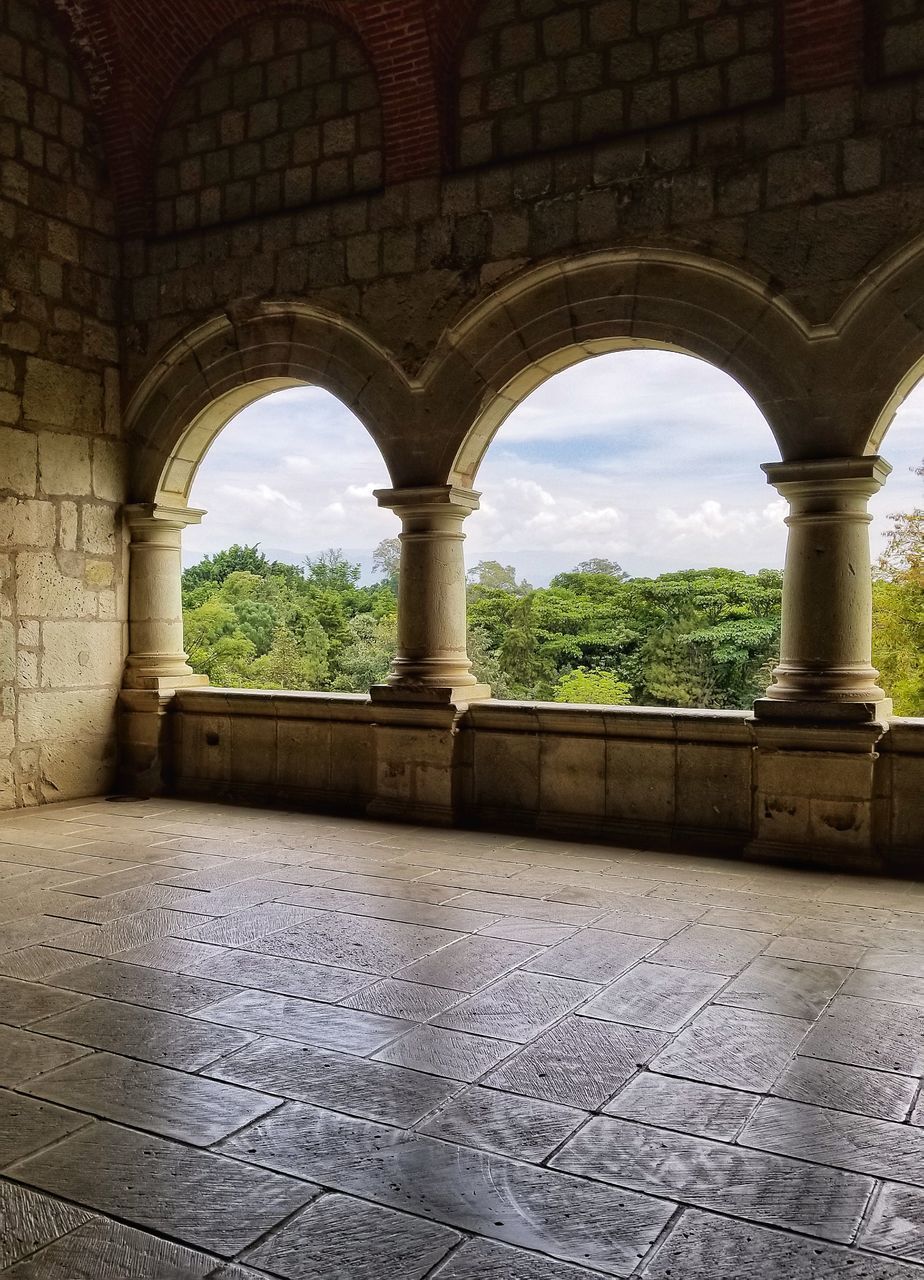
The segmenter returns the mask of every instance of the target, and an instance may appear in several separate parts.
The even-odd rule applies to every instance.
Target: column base
[[[380,684],[371,686],[370,697],[373,704],[390,705],[408,704],[423,707],[464,707],[472,702],[488,699],[492,696],[490,686],[483,684],[474,683],[461,685],[437,687],[414,685]]]
[[[884,723],[891,719],[893,703],[891,699],[852,701],[831,701],[819,699],[786,700],[777,698],[766,697],[754,700],[754,715],[757,720],[787,723],[818,723],[861,724]]]
[[[205,675],[190,672],[185,674],[167,675],[160,675],[148,674],[141,670],[133,671],[130,667],[126,672],[124,683],[124,689],[167,692],[180,688],[202,687],[209,685],[209,678]]]
[[[119,786],[124,793],[144,799],[168,793],[171,788],[173,773],[173,728],[174,690],[124,689],[119,696]]]

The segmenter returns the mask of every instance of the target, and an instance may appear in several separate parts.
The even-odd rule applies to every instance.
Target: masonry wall
[[[778,7],[774,0],[723,0],[705,5],[699,0],[639,0],[635,5],[609,0],[575,4],[567,0],[488,0],[479,11],[476,30],[465,46],[459,67],[458,112],[458,156],[461,164],[477,164],[731,110],[771,99],[780,82]]]
[[[483,163],[453,164],[446,173],[335,201],[316,198],[297,210],[175,236],[155,233],[127,244],[126,315],[132,335],[126,370],[133,387],[163,349],[194,325],[240,299],[305,299],[356,323],[395,355],[409,373],[417,372],[448,325],[504,276],[552,258],[621,245],[679,247],[740,266],[781,292],[813,323],[825,323],[872,265],[919,233],[923,186],[924,50],[914,54],[915,70],[883,78],[874,73],[820,90],[787,94],[771,83],[765,35],[776,5],[712,1],[670,11],[687,15],[686,25],[638,35],[643,5],[617,4],[653,59],[672,33],[696,31],[694,70],[671,72],[671,119],[647,125],[629,119],[605,117],[607,138],[582,125],[580,104],[599,90],[570,91],[548,101],[568,104],[567,125],[533,155],[501,159],[492,150]],[[710,79],[731,95],[733,66],[757,67],[759,60],[768,101],[748,102],[745,91],[734,90],[732,113],[701,104],[681,119],[678,78],[711,68]],[[525,103],[527,70],[546,75],[540,38],[532,37],[536,58],[513,76],[514,113],[537,123],[540,104]],[[490,123],[491,147],[502,149],[507,108],[498,106]],[[478,102],[487,102],[489,78],[462,75],[460,96],[478,79]],[[552,61],[555,85],[567,85],[567,58]],[[579,11],[588,25],[597,5],[566,5],[563,14]],[[727,45],[705,33],[727,31]],[[463,49],[461,68],[475,66]]]
[[[126,565],[118,508],[124,497],[124,465],[120,429],[116,295],[117,252],[100,148],[83,87],[42,6],[33,0],[0,0],[0,729],[0,808],[98,792],[109,785],[115,761],[114,710],[124,651]]]
[[[291,13],[246,24],[225,38],[198,64],[173,102],[160,141],[154,182],[157,232],[183,231],[338,198],[379,187],[383,174],[381,111],[377,86],[364,51],[353,35],[328,21]]]

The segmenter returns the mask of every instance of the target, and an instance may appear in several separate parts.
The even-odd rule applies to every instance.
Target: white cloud
[[[783,564],[787,504],[768,485],[759,465],[779,457],[772,434],[754,404],[730,378],[703,362],[666,352],[627,351],[583,362],[549,380],[524,401],[500,428],[474,483],[482,493],[481,509],[465,522],[467,561],[500,558],[536,582],[597,554],[619,559],[631,573],[645,574],[683,567],[719,564],[749,569]],[[395,515],[377,506],[371,491],[392,485],[382,459],[366,429],[337,399],[314,387],[277,392],[241,412],[221,433],[199,471],[191,500],[210,514],[183,536],[186,558],[194,558],[235,542],[261,543],[265,548],[310,555],[332,545],[363,553],[400,531]],[[872,500],[874,555],[878,554],[889,513],[923,503],[924,487],[908,469],[924,455],[924,385],[902,407],[882,446],[895,471],[884,490]]]

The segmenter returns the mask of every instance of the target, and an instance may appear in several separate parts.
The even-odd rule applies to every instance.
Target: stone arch
[[[617,5],[610,0],[484,0],[461,31],[456,73],[457,160],[463,165],[480,164],[728,111],[737,110],[770,100],[780,89],[782,67],[776,51],[781,17],[778,0],[714,1],[706,6],[698,0],[631,0]]]
[[[217,434],[242,407],[276,390],[299,385],[316,385],[332,393],[360,419],[381,451],[391,474],[395,476],[401,428],[410,418],[410,387],[399,370],[383,350],[345,321],[302,304],[265,304],[216,317],[182,338],[166,351],[132,396],[127,412],[126,428],[132,443],[131,501],[138,503],[162,502],[169,506],[185,506],[197,469]]]
[[[304,206],[316,200],[331,200],[377,189],[383,182],[384,156],[382,106],[376,71],[358,34],[345,20],[345,12],[323,0],[314,6],[275,7],[226,27],[180,78],[159,127],[153,159],[154,219],[158,233],[170,234]]]
[[[713,260],[670,250],[628,250],[601,253],[551,263],[511,280],[474,308],[446,335],[424,375],[428,400],[448,410],[440,468],[453,484],[470,485],[491,439],[516,404],[549,376],[582,359],[623,348],[659,347],[696,356],[729,373],[750,395],[766,418],[784,459],[824,455],[824,446],[809,435],[815,354],[808,327],[788,305],[757,279]]]
[[[833,321],[838,332],[837,354],[829,370],[831,398],[837,405],[854,453],[877,453],[899,406],[924,375],[924,310],[920,301],[924,295],[924,235],[909,241],[879,263],[843,305]]]

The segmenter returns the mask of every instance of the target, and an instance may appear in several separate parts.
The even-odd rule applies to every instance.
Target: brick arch
[[[412,389],[391,358],[368,337],[343,320],[303,304],[260,304],[220,315],[177,340],[163,355],[131,397],[126,413],[126,433],[132,444],[131,500],[137,502],[165,501],[173,505],[186,503],[197,470],[212,442],[231,418],[246,405],[278,389],[302,385],[319,386],[334,395],[360,419],[379,448],[393,478],[398,471],[403,429],[413,416]]]
[[[823,456],[831,450],[817,426],[812,394],[818,350],[810,327],[763,283],[717,261],[673,250],[627,250],[599,253],[548,264],[511,281],[475,307],[445,337],[423,375],[428,398],[454,410],[446,424],[439,470],[453,483],[470,486],[488,446],[506,417],[527,394],[556,372],[591,356],[631,347],[665,348],[696,356],[729,373],[747,391],[765,417],[784,458]]]

